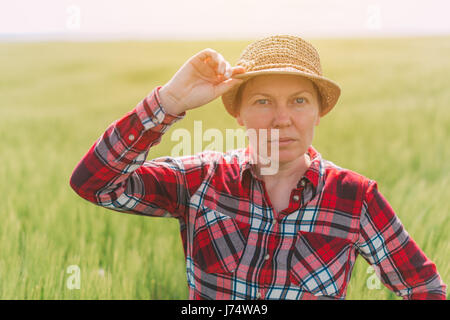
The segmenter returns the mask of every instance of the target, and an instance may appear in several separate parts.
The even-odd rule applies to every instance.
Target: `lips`
[[[290,141],[294,141],[296,139],[290,138],[280,138],[279,141],[282,142]]]
[[[297,139],[286,137],[282,137],[284,138],[279,138],[278,141],[281,142],[295,141]],[[273,142],[278,140],[270,140],[270,142]]]

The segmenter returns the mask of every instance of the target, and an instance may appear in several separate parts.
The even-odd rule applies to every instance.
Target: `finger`
[[[216,61],[213,57],[209,56],[204,60],[205,65],[212,69],[212,71],[216,72],[214,71],[217,69],[217,65],[218,65]]]
[[[216,77],[216,73],[213,68],[209,65],[208,60],[204,61],[200,60],[192,61],[195,68],[200,74],[209,78],[214,78]]]
[[[209,48],[206,48],[196,54],[196,58],[197,57],[202,60],[206,60],[205,59],[212,56],[214,52],[217,52],[213,49]]]
[[[226,61],[221,59],[218,65],[217,72],[219,74],[224,75],[227,67]]]
[[[216,59],[217,65],[217,67],[215,71],[220,75],[224,75],[227,66],[226,63],[227,63],[223,56],[219,53],[218,52],[214,52],[213,58]]]
[[[233,67],[232,70],[232,75],[240,74],[241,73],[245,73],[245,68],[241,66],[236,66],[238,67]]]
[[[231,78],[232,73],[232,69],[230,64],[227,60],[226,63],[226,67],[225,71],[226,70],[224,74],[224,76],[227,80],[230,76]]]
[[[209,52],[212,60],[210,60],[214,62],[210,65],[214,68],[214,70],[218,75],[222,75],[225,73],[226,69],[226,61],[222,55],[216,51],[211,49]]]
[[[231,77],[232,73],[230,64],[228,63],[220,53],[210,48],[206,48],[200,52],[198,56],[203,63],[207,66],[211,68],[211,74],[215,74],[215,77],[220,81]],[[226,76],[225,75],[228,69],[228,72]],[[208,70],[208,74],[210,73]]]
[[[218,84],[216,88],[216,92],[217,96],[219,96],[226,92],[236,85],[237,85],[243,82],[243,80],[241,79],[229,79],[227,80],[222,82]]]
[[[219,53],[216,51],[210,48],[205,48],[207,49],[202,50],[199,55],[199,58],[213,67],[215,67],[219,64],[220,60]]]

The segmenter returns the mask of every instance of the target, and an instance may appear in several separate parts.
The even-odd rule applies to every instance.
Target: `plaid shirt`
[[[149,149],[160,142],[162,134],[175,122],[185,117],[185,112],[175,115],[167,114],[159,103],[159,85],[133,109],[122,118],[112,123],[81,160],[71,176],[70,185],[83,199],[112,210],[146,216],[175,217],[179,222],[185,257],[190,299],[316,299],[321,298],[344,299],[356,257],[360,253],[374,268],[383,284],[405,299],[445,299],[446,286],[442,281],[433,262],[429,260],[405,230],[389,204],[377,189],[376,182],[352,171],[341,168],[323,158],[311,145],[308,150],[311,165],[291,193],[288,207],[278,214],[273,210],[263,181],[256,176],[248,147],[225,152],[205,151],[192,156],[176,157],[161,157],[146,162]]]

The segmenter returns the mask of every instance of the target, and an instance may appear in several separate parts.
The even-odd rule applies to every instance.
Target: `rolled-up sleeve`
[[[374,268],[382,283],[396,294],[404,299],[446,299],[446,287],[441,278],[434,263],[426,257],[424,253],[410,236],[388,202],[379,191],[375,181],[369,179],[361,214],[359,239],[357,245],[359,252]]]
[[[196,156],[174,157],[166,156],[146,161],[150,148],[160,142],[162,136],[172,124],[185,116],[185,112],[178,115],[172,115],[164,111],[159,99],[160,85],[141,101],[136,107],[121,118],[113,122],[97,140],[83,157],[75,168],[70,179],[70,185],[76,193],[85,199],[97,205],[113,210],[136,214],[152,216],[164,216],[180,218],[186,210],[188,204],[190,192],[200,185],[204,171],[207,166],[207,161],[202,161],[201,155]]]

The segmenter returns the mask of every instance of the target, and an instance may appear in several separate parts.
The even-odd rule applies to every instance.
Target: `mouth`
[[[290,144],[296,141],[296,139],[290,138],[280,138],[277,140],[271,140],[270,139],[269,143],[277,142],[278,141],[279,145],[281,146]]]

